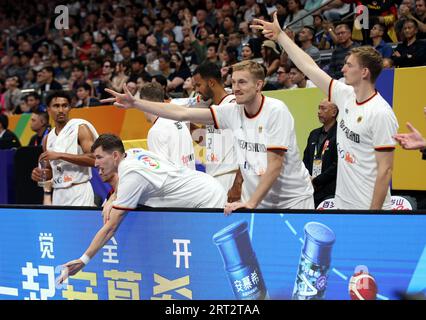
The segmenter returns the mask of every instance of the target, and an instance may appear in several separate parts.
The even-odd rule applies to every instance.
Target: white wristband
[[[84,254],[80,257],[80,259],[86,266],[90,261],[91,259],[88,255]]]

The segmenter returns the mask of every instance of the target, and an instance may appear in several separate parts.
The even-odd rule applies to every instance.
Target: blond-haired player
[[[261,29],[266,38],[278,41],[295,65],[324,92],[328,94],[329,100],[336,104],[339,109],[337,134],[338,168],[336,187],[336,207],[342,209],[391,209],[390,194],[390,182],[392,174],[395,141],[392,137],[397,132],[398,124],[392,109],[375,88],[375,82],[382,69],[382,56],[373,48],[368,46],[355,48],[351,50],[342,69],[345,79],[345,83],[334,80],[327,74],[300,48],[292,41],[280,27],[275,12],[272,23],[256,19],[252,28]]]
[[[313,189],[308,172],[300,159],[295,135],[294,120],[287,107],[282,101],[262,95],[261,91],[263,87],[265,75],[262,66],[253,61],[244,61],[233,66],[232,81],[232,87],[236,99],[235,103],[217,106],[213,105],[210,109],[194,108],[187,108],[179,106],[135,99],[124,85],[124,94],[108,90],[114,97],[104,101],[113,102],[116,106],[126,108],[134,107],[163,117],[181,121],[190,121],[194,123],[213,124],[219,129],[229,128],[233,131],[235,147],[237,151],[239,167],[244,180],[242,188],[242,202],[227,203],[225,207],[225,213],[229,213],[240,208],[279,208],[314,209],[313,194]]]

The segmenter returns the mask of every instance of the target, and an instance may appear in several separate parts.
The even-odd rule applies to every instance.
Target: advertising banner
[[[72,277],[62,286],[54,284],[61,271],[61,265],[82,255],[96,233],[102,226],[101,212],[96,210],[0,208],[0,299],[88,299],[92,300],[123,299],[157,300],[161,299],[196,300],[220,299],[229,300],[251,299],[298,300],[320,299],[335,300],[360,299],[398,299],[401,294],[423,292],[426,286],[426,220],[424,215],[409,213],[390,213],[372,214],[332,212],[316,213],[238,213],[227,217],[221,212],[183,212],[139,211],[129,212],[115,235],[81,272]]]

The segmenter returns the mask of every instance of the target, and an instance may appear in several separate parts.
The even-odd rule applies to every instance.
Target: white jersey
[[[131,210],[136,208],[138,204],[154,207],[174,207],[197,208],[223,208],[226,202],[227,197],[223,188],[215,179],[204,173],[189,169],[185,167],[177,166],[171,162],[153,153],[143,149],[130,149],[126,151],[126,158],[120,162],[118,169],[119,183],[117,189],[117,198],[113,203],[114,208],[124,210]]]
[[[369,209],[372,201],[377,173],[377,165],[375,151],[382,149],[394,149],[396,144],[392,136],[398,132],[398,122],[392,109],[389,105],[377,91],[372,97],[361,103],[357,103],[354,88],[341,82],[331,80],[329,90],[329,99],[336,104],[339,109],[337,121],[337,140],[338,162],[335,202],[338,209]],[[391,210],[391,203],[390,190],[389,187],[383,206],[383,210]]]
[[[220,176],[229,173],[234,173],[238,170],[238,166],[234,144],[234,136],[231,129],[217,129],[212,125],[206,125],[206,173],[214,177]],[[225,105],[230,105],[231,103],[235,103],[235,96],[232,94],[228,94],[219,102],[218,106]]]
[[[177,165],[185,166],[191,169],[195,170],[195,157],[193,143],[191,135],[187,125],[183,122],[161,118],[159,117],[153,124],[148,133],[147,142],[149,150],[170,161]]]
[[[50,131],[47,138],[46,149],[50,151],[80,155],[85,154],[78,142],[78,133],[80,125],[86,125],[90,130],[94,138],[97,139],[98,134],[92,124],[85,120],[81,119],[70,119],[57,136],[55,128]],[[51,160],[50,162],[52,169],[52,185],[54,189],[67,188],[74,184],[82,183],[91,180],[91,168],[77,165],[61,160]]]
[[[308,172],[300,158],[295,133],[294,120],[287,107],[282,101],[272,98],[262,96],[262,103],[258,113],[253,116],[247,115],[243,105],[233,104],[210,107],[216,128],[232,128],[235,139],[238,162],[244,180],[242,188],[242,201],[247,202],[258,186],[261,177],[267,170],[267,151],[280,150],[286,151],[281,172],[279,176],[258,207],[263,208],[290,208],[307,199],[313,197],[313,189]]]

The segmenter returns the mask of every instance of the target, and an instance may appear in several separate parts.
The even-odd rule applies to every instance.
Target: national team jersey
[[[187,125],[183,122],[161,118],[159,117],[153,124],[148,133],[147,140],[149,150],[172,162],[177,165],[181,165],[189,168],[195,170],[195,157],[193,143],[191,135]]]
[[[217,129],[212,125],[206,125],[206,173],[214,177],[237,171],[238,167],[234,145],[234,136],[231,129]],[[218,105],[226,105],[231,103],[235,103],[235,97],[233,94],[229,94],[223,98]]]
[[[214,106],[210,107],[216,128],[228,128],[233,131],[238,163],[244,180],[242,188],[242,201],[247,202],[258,186],[261,177],[267,170],[267,151],[280,150],[285,151],[281,173],[257,208],[290,208],[300,202],[313,196],[313,189],[308,172],[300,158],[295,133],[294,120],[287,107],[282,101],[262,95],[262,104],[257,114],[253,116],[247,115],[243,105],[233,104]]]
[[[361,103],[357,103],[354,88],[341,82],[331,80],[329,88],[329,99],[337,105],[339,112],[337,119],[337,140],[338,162],[335,202],[338,209],[369,209],[372,201],[377,173],[377,164],[375,154],[376,150],[394,149],[396,142],[392,137],[398,131],[398,123],[394,113],[390,106],[377,91],[372,97]],[[389,187],[383,206],[383,210],[391,210],[390,188]]]
[[[227,197],[223,188],[215,179],[204,173],[189,169],[185,167],[178,166],[156,154],[143,149],[130,149],[126,151],[126,158],[120,162],[118,169],[119,183],[117,189],[117,197],[113,204],[113,208],[124,210],[131,210],[136,208],[138,204],[154,207],[174,207],[197,208],[223,208],[226,202]]]
[[[48,151],[52,151],[80,155],[84,153],[78,142],[78,134],[80,125],[86,125],[90,130],[95,140],[99,136],[92,124],[85,120],[81,119],[70,119],[57,136],[55,128],[50,131],[47,138],[46,148]],[[51,160],[50,162],[52,169],[52,185],[54,189],[67,188],[74,184],[78,184],[89,181],[91,178],[91,167],[80,166],[63,160]]]

